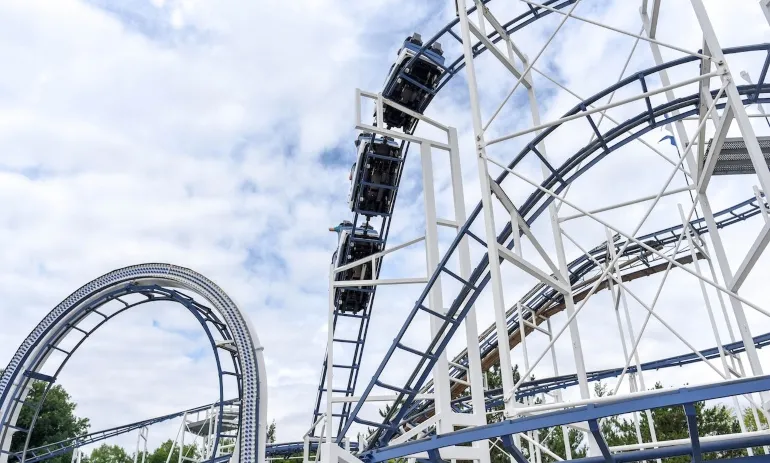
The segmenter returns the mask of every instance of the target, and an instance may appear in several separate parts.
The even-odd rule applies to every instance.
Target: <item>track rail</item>
[[[722,383],[653,392],[629,398],[618,396],[599,404],[587,404],[466,429],[386,447],[370,450],[358,456],[367,463],[377,463],[426,451],[431,459],[441,458],[438,449],[450,446],[465,445],[479,440],[501,438],[504,448],[518,455],[510,436],[514,434],[582,422],[588,422],[590,432],[603,446],[602,451],[603,455],[572,460],[581,463],[625,462],[650,460],[681,455],[690,455],[732,449],[742,449],[770,444],[770,433],[764,432],[749,437],[737,435],[712,437],[709,441],[698,439],[697,434],[689,439],[687,444],[674,445],[622,453],[611,454],[601,434],[598,423],[602,418],[662,407],[684,407],[689,428],[697,433],[694,404],[698,402],[770,390],[770,376],[759,376]],[[766,455],[757,457],[739,458],[731,461],[767,461]]]
[[[577,375],[572,374],[545,378],[524,382],[516,392],[517,400],[560,389],[564,389],[578,384]],[[679,367],[702,361],[696,353],[689,353],[663,359],[642,363],[639,370],[635,365],[630,365],[625,371],[630,374],[640,371],[658,370],[675,367]],[[587,378],[589,382],[599,381],[622,375],[623,367],[587,372]],[[502,387],[485,391],[485,407],[487,411],[491,411],[496,407],[503,404]],[[723,345],[722,349],[727,354],[737,355],[745,351],[745,347],[742,341]],[[427,407],[406,418],[414,424],[432,415],[433,407]],[[451,402],[456,411],[461,412],[469,406],[470,396],[464,396],[455,399]],[[770,345],[770,333],[766,333],[753,338],[755,347],[762,348]],[[702,356],[708,360],[720,357],[718,346],[698,351]]]
[[[220,408],[220,402],[216,402],[211,404],[201,406],[120,426],[110,428],[70,438],[60,441],[33,448],[27,450],[27,454],[31,456],[24,460],[28,463],[35,463],[47,460],[70,451],[76,448],[88,445],[110,438],[137,430],[144,427],[174,419],[189,414],[201,412],[209,410],[213,407]],[[222,406],[236,404],[239,399],[231,399],[221,403]]]

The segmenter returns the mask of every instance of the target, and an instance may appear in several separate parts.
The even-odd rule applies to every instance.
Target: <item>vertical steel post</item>
[[[629,339],[634,340],[636,336],[631,319],[626,296],[625,290],[618,284],[618,296],[623,306]],[[620,282],[622,282],[621,271],[619,262],[616,258],[617,254],[613,244],[613,237],[609,228],[605,226],[605,230],[610,258],[615,261],[614,270]],[[637,385],[636,381],[638,377],[638,385],[642,391],[646,390],[643,371],[642,371],[639,357],[638,350],[634,350],[634,358],[637,372],[633,377],[632,384],[635,389]],[[648,421],[651,440],[653,443],[658,441],[651,410],[644,410]],[[660,463],[661,459],[656,459]],[[627,354],[623,357],[628,358]],[[631,392],[637,392],[636,390]]]
[[[334,454],[333,423],[333,377],[334,323],[334,287],[335,267],[333,263],[330,267],[329,276],[328,315],[327,329],[326,382],[326,420],[325,424],[326,442],[319,442],[317,452],[325,454],[323,457],[327,463],[332,463]],[[321,446],[325,446],[325,451],[321,452]]]
[[[579,329],[577,321],[573,316],[575,312],[574,300],[571,292],[564,295],[566,313],[569,321],[569,330],[580,394],[582,399],[590,399],[590,390],[588,386],[588,382]],[[556,201],[549,202],[548,208],[558,265],[561,275],[555,275],[557,279],[569,285],[569,269],[565,254]],[[539,126],[541,123],[534,83],[531,74],[524,77],[530,79],[530,84],[527,91],[533,126]],[[591,433],[585,433],[589,443],[589,455],[600,455],[600,450]],[[548,159],[545,143],[541,142],[537,147],[544,159]],[[549,172],[544,162],[541,160],[540,165],[544,180],[549,176]],[[528,67],[527,61],[523,61],[523,66]],[[565,447],[570,445],[565,441]],[[550,349],[556,349],[552,345]],[[541,132],[537,130],[536,135]]]
[[[485,148],[473,54],[465,0],[455,0],[459,19],[471,109],[472,118],[475,137],[477,161],[481,192],[481,199],[484,217],[487,248],[497,335],[499,340],[503,341],[508,339],[507,327],[499,258],[492,205],[491,190]],[[502,347],[498,349],[500,361],[501,373],[504,394],[505,414],[510,416],[515,414],[515,397],[513,393],[513,375],[511,363],[510,349],[503,343]],[[505,394],[512,394],[507,398]]]
[[[473,416],[479,425],[487,424],[486,417],[483,376],[478,338],[478,329],[475,305],[467,313],[464,322],[467,349],[468,367],[467,379],[470,384],[471,401],[473,408]],[[448,131],[450,171],[452,186],[455,222],[458,228],[467,221],[463,186],[463,182],[459,150],[458,136],[456,128],[450,127]],[[464,236],[458,246],[458,255],[460,276],[468,281],[472,271],[468,237]],[[480,463],[490,463],[489,442],[484,440],[475,442],[473,446],[478,447],[480,456]]]
[[[576,320],[572,319],[569,325],[573,353],[581,398],[586,399],[590,397],[585,364],[579,330]],[[558,265],[561,272],[559,279],[569,285],[569,272],[565,254],[563,240],[555,200],[549,203],[549,217],[551,222]],[[534,81],[528,90],[528,98],[532,117],[533,125],[537,127],[541,123],[535,90]],[[566,311],[568,318],[573,316],[575,310],[574,301],[571,293],[564,295]],[[543,141],[537,146],[543,158],[547,159],[546,147]],[[549,171],[541,160],[541,168],[544,178],[548,177]]]
[[[727,380],[731,375],[716,322],[704,281],[699,278],[699,284],[704,302],[723,368]],[[694,241],[689,229],[682,206],[678,204],[679,213],[683,224],[683,233],[685,233],[694,267],[696,272],[700,278],[703,278],[694,243]],[[741,432],[745,433],[747,430],[741,415],[738,420]],[[733,404],[737,412],[741,410],[737,397],[733,397]],[[749,457],[754,455],[753,450],[750,446],[747,450]],[[755,417],[757,411],[752,407]],[[758,417],[756,423],[759,425]]]
[[[179,452],[178,463],[183,463],[184,448],[185,436],[187,429],[187,414],[185,413],[182,423],[182,431],[180,437]]]
[[[428,274],[432,273],[439,266],[440,258],[438,243],[438,232],[432,158],[432,146],[427,143],[420,143],[425,219],[425,245]],[[437,425],[437,433],[445,433],[453,431],[451,423],[451,390],[449,382],[448,363],[446,353],[442,351],[438,354],[438,358],[433,369],[435,410],[439,418]],[[428,297],[430,309],[441,314],[445,313],[443,302],[441,278],[437,277],[432,287]],[[430,314],[431,335],[436,336],[444,321]]]
[[[725,285],[729,285],[732,280],[732,272],[730,268],[725,249],[720,236],[707,195],[699,192],[698,196],[705,220],[713,246],[713,250],[716,255]],[[753,373],[756,377],[763,374],[762,366],[757,353],[743,307],[739,300],[731,296],[729,300],[735,316],[738,329],[744,344],[746,354]],[[762,401],[765,402],[765,393],[761,393]]]

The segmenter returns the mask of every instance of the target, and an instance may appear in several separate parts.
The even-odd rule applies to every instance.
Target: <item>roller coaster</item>
[[[665,9],[660,0],[640,0],[641,33],[630,32],[575,13],[582,0],[521,0],[517,14],[488,0],[476,0],[470,8],[460,0],[453,4],[457,16],[428,40],[415,32],[402,42],[380,92],[355,91],[356,130],[347,204],[351,216],[329,230],[338,234],[329,272],[328,339],[308,432],[297,442],[266,443],[267,387],[262,348],[252,325],[223,290],[197,272],[169,264],[144,264],[115,270],[83,286],[52,310],[26,338],[0,377],[0,463],[37,463],[125,433],[144,432],[154,424],[182,419],[182,434],[192,416],[205,415],[195,428],[206,434],[205,462],[263,462],[266,458],[349,463],[374,463],[398,458],[431,462],[465,460],[489,463],[492,446],[517,463],[565,460],[584,462],[645,461],[685,455],[698,462],[707,454],[725,461],[767,461],[770,429],[749,430],[740,418],[741,433],[702,436],[694,404],[714,400],[751,413],[756,424],[768,415],[770,382],[757,351],[770,344],[770,333],[756,335],[757,326],[744,310],[770,317],[770,311],[739,292],[757,266],[770,238],[770,206],[764,197],[770,186],[770,137],[760,135],[769,93],[770,43],[723,48],[702,0],[688,4],[703,42],[697,51],[657,38]],[[73,353],[101,326],[131,307],[159,301],[182,304],[200,323],[214,353],[219,379],[219,398],[213,403],[32,448],[29,444],[42,403],[27,400],[32,382],[44,383],[46,394]],[[584,99],[537,63],[568,21],[626,37],[634,44],[616,82]],[[625,197],[626,184],[583,207],[579,192],[595,172],[640,150],[655,158],[649,182],[660,190],[653,194]],[[673,270],[695,280],[704,301],[678,309],[690,316],[709,320],[708,348],[696,348],[684,331],[663,319],[656,303]],[[389,309],[401,325],[387,351],[373,359],[364,355],[372,320],[383,304],[375,298],[380,285],[415,285],[420,291],[410,310]],[[425,235],[392,246],[391,221],[398,216],[397,199],[403,178],[408,174],[407,154],[419,157]],[[459,131],[428,110],[442,89],[467,86],[472,145],[461,159]],[[621,352],[606,340],[580,338],[584,307],[605,289],[609,296],[596,306],[615,317]],[[642,337],[653,318],[690,350],[642,361]],[[657,438],[650,410],[662,407],[684,408],[688,439],[668,440]],[[673,368],[700,368],[698,385],[656,391],[645,384],[644,373]],[[399,269],[384,267],[390,255],[421,244],[425,247],[426,277],[389,277]],[[566,443],[570,427],[585,435],[586,457],[577,457],[567,444],[559,455],[539,441],[538,432],[560,426]],[[613,416],[633,416],[638,444],[611,448],[600,424]],[[543,124],[536,85],[546,93],[560,91],[578,103]],[[621,353],[614,366],[588,370],[586,348],[595,345]],[[722,236],[726,229],[748,230],[749,253],[737,256]],[[714,212],[711,203],[722,204],[722,179],[747,199]],[[651,49],[652,66],[628,70],[640,42]],[[513,86],[504,98],[488,89],[502,81],[489,67],[498,66]],[[610,396],[592,395],[588,383],[618,378]],[[750,67],[759,78],[741,85],[727,63]],[[510,114],[510,105],[531,116],[531,126],[498,122]],[[521,49],[532,31],[541,34],[533,59]],[[677,157],[652,140],[666,127]],[[461,160],[476,163],[478,182],[463,177]],[[16,423],[24,407],[33,409],[32,426],[24,429]],[[499,370],[502,387],[488,388],[484,371]],[[480,333],[477,324],[485,308],[495,321]],[[629,306],[642,307],[643,323],[635,329]],[[641,414],[650,422],[649,439],[638,430]],[[448,202],[439,206],[436,186],[443,182]],[[480,200],[467,216],[465,193]],[[649,217],[656,217],[657,232],[642,232]],[[654,281],[651,302],[645,301],[645,281]],[[770,1],[755,7],[770,21]],[[26,439],[22,449],[10,448],[14,435]],[[745,457],[720,457],[728,450],[744,450]],[[514,377],[512,352],[525,373]],[[664,62],[661,50],[678,53],[678,58]],[[465,69],[464,82],[449,83]],[[520,87],[526,99],[510,99]],[[448,158],[449,173],[436,166]],[[618,393],[625,379],[630,393]],[[237,390],[237,397],[225,397],[225,390]],[[616,192],[621,202],[606,204]],[[372,123],[362,116],[372,109]],[[541,362],[548,357],[552,373]],[[225,438],[235,442],[225,451]],[[674,207],[663,197],[681,202]]]

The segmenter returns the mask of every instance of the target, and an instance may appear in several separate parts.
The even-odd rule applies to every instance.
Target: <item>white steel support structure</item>
[[[334,312],[334,289],[339,287],[426,283],[428,277],[361,280],[351,282],[335,281],[335,274],[368,261],[376,262],[388,254],[424,241],[426,257],[426,274],[430,275],[439,265],[441,257],[439,247],[439,225],[456,230],[467,220],[457,132],[455,128],[446,126],[373,93],[356,90],[356,129],[409,142],[418,145],[421,164],[425,222],[425,235],[400,245],[394,246],[368,257],[330,270],[329,285],[329,312],[327,350],[327,363],[333,366]],[[433,425],[438,433],[447,433],[461,428],[486,424],[483,378],[478,343],[478,331],[475,309],[471,309],[464,320],[466,342],[468,346],[468,380],[473,408],[473,413],[456,413],[451,406],[451,382],[449,374],[449,363],[445,352],[441,352],[433,369],[433,393],[418,395],[424,399],[434,400],[435,416],[400,437],[399,442],[419,435]],[[361,118],[361,103],[367,99],[373,101],[378,120],[382,120],[384,105],[390,105],[444,132],[447,139],[437,140],[425,138],[364,123]],[[445,218],[437,215],[434,175],[434,158],[438,155],[442,158],[448,155],[453,199],[453,217]],[[482,463],[490,463],[488,442],[480,441],[469,447],[446,448],[441,450],[442,458],[448,460],[473,460]],[[341,460],[331,419],[326,419],[321,460],[325,462]],[[459,276],[466,279],[470,277],[471,271],[470,251],[467,236],[458,244]],[[446,314],[439,276],[428,296],[429,308],[439,314]],[[331,392],[327,396],[326,417],[332,416],[334,403],[359,401],[359,397],[337,397]],[[438,316],[430,316],[431,335],[436,336],[442,322]],[[396,397],[391,395],[377,396],[369,395],[365,402],[391,401]],[[333,368],[327,368],[326,379],[327,392],[333,390]]]
[[[690,0],[703,36],[701,51],[691,51],[658,39],[659,21],[668,6],[659,0],[642,0],[640,28],[632,33],[575,13],[582,0],[561,4],[519,0],[530,11],[509,22],[497,18],[490,9],[496,4],[477,0],[454,0],[458,19],[445,30],[462,45],[462,56],[443,70],[453,73],[457,62],[465,67],[482,205],[472,213],[473,221],[463,227],[466,219],[456,131],[386,99],[379,93],[356,92],[356,129],[419,144],[426,235],[332,270],[328,288],[406,284],[430,282],[396,340],[400,342],[415,313],[434,313],[429,322],[432,346],[447,342],[447,309],[467,309],[485,289],[495,322],[479,339],[473,307],[464,323],[468,365],[462,365],[463,352],[450,363],[445,352],[410,352],[428,361],[420,363],[404,387],[379,385],[394,350],[390,351],[362,396],[328,397],[322,460],[336,463],[333,404],[357,402],[356,415],[363,403],[401,399],[408,405],[383,418],[377,441],[361,442],[361,446],[376,453],[380,446],[405,444],[409,441],[485,423],[481,352],[488,367],[499,360],[501,380],[503,416],[515,419],[548,411],[626,399],[616,393],[626,378],[630,397],[650,394],[642,368],[651,366],[640,343],[661,327],[722,381],[745,375],[739,355],[722,348],[723,338],[708,292],[716,290],[731,337],[731,321],[723,300],[726,292],[754,375],[762,373],[744,306],[770,317],[770,313],[739,292],[770,241],[770,217],[761,192],[770,189],[770,171],[701,0]],[[759,183],[753,194],[760,205],[764,226],[734,274],[727,264],[730,257],[721,235],[725,211],[714,213],[706,193],[730,128],[741,130]],[[568,21],[631,37],[634,44],[622,69],[601,69],[618,78],[613,87],[584,98],[578,82],[560,83],[546,52]],[[622,361],[612,398],[591,395],[589,379],[607,378],[603,369],[589,375],[587,363],[595,364],[596,327],[577,322],[591,317],[594,294],[606,288],[611,294],[612,313],[622,347]],[[678,284],[669,274],[680,271],[698,280],[704,311],[698,310],[699,321],[708,323],[718,348],[703,355],[685,328],[677,328],[664,314],[666,303],[659,303],[664,286]],[[620,167],[616,177],[627,181],[616,199],[611,191],[581,190],[582,175],[608,155],[627,146],[652,155],[651,180],[627,188],[635,179]],[[333,275],[366,261],[379,262],[386,254],[425,241],[427,276],[338,282]],[[612,450],[666,447],[674,441],[659,441],[650,409],[632,413],[636,445],[608,449],[594,420],[563,425],[562,441],[568,441],[567,425],[584,433],[590,456],[607,455]],[[361,123],[361,100],[374,101],[376,121],[383,121],[383,107],[390,106],[448,134],[435,140]],[[532,430],[490,443],[521,463],[523,448],[532,463],[548,459],[572,459],[570,445],[558,456],[549,446],[550,428],[544,435]],[[469,290],[449,299],[452,278],[447,279],[439,250],[440,227],[460,229],[464,239],[448,252],[459,258],[459,279]],[[514,85],[500,103],[480,101],[487,93],[475,61],[482,53],[496,66],[500,64]],[[449,153],[454,217],[438,217],[434,172],[444,153]],[[561,117],[541,120],[549,101],[538,101],[536,90],[553,90],[541,77],[581,102]],[[550,17],[542,45],[528,56],[529,43],[515,43],[511,35],[543,18],[543,10]],[[554,388],[540,393],[544,366],[537,366],[548,356],[555,377],[571,374],[569,393]],[[489,459],[487,441],[478,447],[438,449],[444,460]],[[565,150],[546,137],[572,137],[556,131],[584,124],[587,142],[579,141]],[[473,414],[457,414],[450,405],[458,385],[469,385]],[[656,146],[651,129],[662,129],[672,118],[678,158],[669,147]],[[745,409],[758,422],[768,401],[740,395],[731,406]],[[515,304],[505,304],[518,281],[510,281],[510,272],[538,285]],[[589,226],[572,235],[571,229],[587,222],[599,226],[606,249],[584,246]],[[634,53],[639,42],[647,42],[657,68],[635,69]],[[670,235],[659,241],[647,241],[667,213],[681,226],[661,229]],[[661,271],[663,280],[651,290],[635,288],[633,280]],[[469,237],[482,246],[486,258],[471,272]],[[492,123],[506,115],[503,108],[516,102],[531,116],[531,125],[518,106],[515,122]],[[497,145],[517,139],[515,160],[497,158]],[[512,226],[504,244],[498,242],[500,220]],[[573,196],[592,195],[589,207],[567,197],[574,186]],[[687,59],[663,61],[669,49],[685,55]],[[679,211],[668,206],[691,196],[691,204]],[[333,349],[332,316],[334,311],[330,299],[329,350]],[[489,175],[500,168],[507,177],[499,183]],[[326,374],[327,391],[334,391],[332,368]],[[514,382],[513,359],[525,373]],[[632,317],[631,310],[642,308],[643,324]],[[437,457],[433,454],[408,454],[409,460]],[[540,165],[540,174],[531,175],[529,160]],[[520,86],[528,101],[512,98]],[[429,41],[421,50],[442,51]],[[616,174],[605,171],[603,181],[614,181]],[[540,235],[550,225],[553,241]],[[435,412],[422,412],[432,398]],[[703,234],[709,234],[713,244],[707,249]],[[398,392],[381,396],[378,387]],[[712,275],[702,271],[705,257]],[[563,322],[548,318],[560,312]],[[565,26],[563,34],[574,34],[575,30]],[[536,373],[539,381],[524,385]],[[664,360],[674,365],[680,359],[672,357]],[[560,217],[560,208],[566,204],[569,210]],[[499,125],[515,128],[499,133]],[[432,392],[424,385],[432,377]],[[628,13],[638,18],[635,5]],[[591,261],[590,271],[579,266]],[[572,261],[577,248],[583,255]],[[763,47],[742,47],[754,52]],[[466,12],[473,5],[476,15]]]
[[[770,181],[770,175],[755,134],[737,89],[734,78],[727,65],[726,60],[702,0],[690,0],[703,34],[704,52],[708,52],[712,58],[703,60],[701,73],[709,73],[713,64],[718,69],[722,83],[726,86],[728,105],[723,114],[723,120],[712,147],[711,163],[702,168],[702,164],[709,154],[704,151],[706,144],[705,131],[701,129],[697,134],[699,155],[697,163],[694,156],[688,155],[687,161],[690,172],[696,173],[698,199],[709,230],[709,234],[725,285],[731,290],[738,291],[736,287],[729,287],[734,280],[720,232],[716,225],[706,190],[723,142],[734,118],[746,143],[752,163],[755,167],[759,182],[763,189]],[[746,355],[754,375],[763,375],[763,370],[756,349],[753,344],[751,331],[741,302],[733,297],[729,297],[742,339],[746,346]],[[661,0],[653,0],[651,7],[652,13],[648,15],[647,1],[644,0],[640,11],[645,30],[650,38],[655,38]],[[681,146],[686,146],[692,142],[682,121],[676,121],[675,126]],[[764,229],[757,243],[759,249],[751,249],[748,258],[756,259],[767,244],[767,235]],[[664,63],[658,44],[649,42],[656,65]],[[701,114],[705,111],[706,103],[710,98],[708,91],[708,81],[702,81],[701,92],[705,99],[701,106]],[[659,72],[663,85],[671,85],[666,69]],[[770,23],[770,16],[767,2],[763,0],[760,4]],[[676,98],[672,91],[666,93],[667,100],[672,101]],[[763,394],[763,403],[768,399]]]
[[[486,163],[482,122],[481,117],[471,42],[469,21],[466,11],[466,0],[455,0],[460,20],[461,37],[463,44],[463,51],[466,64],[466,74],[468,83],[471,112],[475,137],[478,171],[481,190],[481,197],[485,227],[485,235],[489,264],[496,329],[498,339],[502,341],[508,339],[506,316],[506,307],[504,302],[496,231],[493,217],[490,179]],[[506,415],[515,415],[515,399],[513,395],[513,373],[510,352],[507,348],[499,348],[500,371],[504,391],[511,391],[510,396],[504,396],[505,411]]]
[[[508,337],[501,261],[506,261],[564,295],[564,309],[569,319],[565,328],[556,335],[550,328],[545,331],[551,341],[545,350],[554,353],[554,341],[565,329],[569,329],[578,386],[582,400],[591,399],[579,330],[575,318],[585,301],[576,309],[569,283],[568,267],[560,222],[581,217],[597,220],[596,213],[618,209],[651,201],[646,213],[618,254],[608,240],[612,252],[600,280],[604,278],[611,289],[625,358],[640,367],[638,345],[646,326],[637,335],[632,327],[618,259],[663,197],[682,193],[696,196],[689,213],[681,218],[688,222],[699,204],[704,214],[724,283],[710,281],[700,271],[694,250],[691,257],[696,262],[696,271],[687,271],[699,279],[704,297],[706,284],[717,285],[719,294],[728,293],[754,376],[761,375],[762,370],[743,309],[744,299],[736,294],[770,241],[770,224],[763,228],[735,274],[730,271],[725,249],[705,192],[731,124],[735,121],[743,136],[761,189],[768,192],[770,173],[735,83],[701,0],[690,0],[703,36],[703,51],[694,52],[661,41],[656,38],[661,10],[661,0],[643,0],[641,10],[642,34],[634,34],[572,13],[581,1],[560,9],[527,0],[521,0],[531,8],[540,8],[562,16],[561,20],[531,62],[483,2],[474,0],[478,19],[475,24],[468,16],[466,0],[455,0],[459,31],[455,38],[462,42],[480,186],[492,298],[504,395],[505,415],[514,417],[531,408],[514,400],[518,385],[511,380],[511,355],[504,342]],[[699,125],[694,135],[689,135],[683,119],[673,123],[682,149],[678,162],[673,162],[657,149],[640,139],[644,145],[675,167],[660,192],[610,206],[601,207],[590,213],[570,204],[578,213],[560,220],[559,209],[567,192],[556,195],[545,189],[556,200],[547,205],[554,238],[555,268],[502,188],[489,176],[488,162],[492,163],[536,187],[535,183],[488,157],[487,147],[527,134],[538,135],[542,130],[583,118],[589,119],[596,135],[601,137],[599,128],[587,117],[600,112],[599,126],[605,118],[618,124],[607,112],[621,106],[644,100],[652,115],[651,97],[662,94],[670,103],[680,97],[675,92],[693,84],[699,85],[701,98]],[[595,99],[591,105],[554,121],[541,123],[532,70],[573,95],[578,96],[534,66],[566,21],[571,19],[620,33],[648,43],[658,70],[661,86],[647,89],[650,82],[642,81],[643,93],[615,102],[598,103]],[[482,120],[479,85],[474,62],[481,46],[509,72],[516,84],[486,122]],[[490,137],[488,128],[520,85],[526,89],[533,125],[508,135]],[[662,57],[662,47],[695,56],[702,63],[700,75],[672,83]],[[512,251],[498,243],[493,209],[495,196],[508,211],[513,231]],[[518,315],[523,365],[529,374],[545,354],[530,364],[531,350],[526,339],[527,330],[543,330],[526,321],[527,313],[519,303],[513,309]],[[523,256],[521,233],[530,239],[551,271],[540,270]],[[537,151],[544,180],[553,173],[543,141],[537,141]],[[693,347],[654,311],[656,296],[652,304],[646,304],[633,295],[648,312],[647,319],[656,318],[688,346]],[[644,380],[640,371],[631,376],[631,393],[645,392]],[[624,307],[627,329],[634,343],[632,351],[628,351],[620,311],[621,301]],[[681,243],[702,247],[688,232],[681,236],[673,252],[677,255]],[[684,266],[650,248],[650,252],[669,260],[659,294],[670,270]],[[708,317],[721,353],[721,343],[710,304],[706,299]],[[673,187],[670,182],[677,172],[683,172],[687,187]],[[723,368],[716,371],[728,378],[736,369],[728,369],[727,358],[722,352]],[[532,458],[539,458],[538,442],[528,439]],[[706,123],[713,123],[715,134],[711,143],[706,138]],[[716,99],[726,104],[724,111],[719,112],[711,92],[716,92]],[[643,443],[637,418],[636,423],[639,445]],[[621,80],[633,54],[633,49],[621,74]],[[589,299],[598,288],[595,284],[585,299]],[[657,442],[653,425],[650,430],[653,443]],[[488,35],[487,23],[497,34]],[[712,80],[718,81],[720,87],[712,88]],[[769,3],[763,2],[762,7],[767,12]],[[593,444],[591,454],[599,454]],[[610,232],[607,222],[599,221]]]
[[[133,457],[133,463],[144,463],[146,458],[147,452],[147,445],[149,432],[149,428],[146,426],[140,428],[137,438],[136,450]],[[78,450],[74,451],[79,455],[82,453]],[[80,463],[80,456],[78,456],[77,463]]]
[[[718,39],[702,0],[691,0],[692,6],[702,30],[704,42],[712,56],[711,60],[721,72],[721,80],[725,88],[728,106],[723,117],[727,120],[721,125],[722,133],[717,134],[721,139],[729,128],[729,121],[733,116],[739,128],[755,170],[760,187],[764,191],[770,191],[770,174],[754,130],[747,114],[733,77],[728,67]],[[705,194],[711,172],[707,170],[699,174],[698,194],[710,233],[725,285],[731,290],[736,290],[731,286],[735,277],[730,269],[719,231],[714,222],[713,215],[707,195]],[[730,297],[731,303],[752,372],[756,376],[763,374],[763,369],[753,342],[750,328],[742,304],[736,298]],[[758,249],[751,249],[751,257],[757,257],[764,249],[767,243],[761,235],[760,238],[763,242]],[[761,394],[763,403],[767,401],[767,394]],[[706,142],[701,138],[701,144]]]
[[[770,0],[759,0],[759,3],[764,15],[768,22],[769,25],[770,23]]]
[[[587,400],[590,396],[579,330],[574,317],[574,303],[570,289],[567,265],[556,204],[552,202],[548,208],[557,257],[555,266],[532,234],[527,232],[527,227],[504,194],[491,180],[488,169],[484,134],[486,127],[482,125],[480,104],[473,56],[471,32],[479,39],[485,36],[484,21],[488,21],[505,41],[508,53],[507,58],[491,43],[486,44],[493,53],[513,75],[526,88],[533,124],[536,128],[541,126],[540,114],[534,85],[530,71],[534,65],[518,48],[491,13],[481,2],[477,2],[479,26],[474,25],[467,16],[465,0],[456,0],[468,83],[475,142],[491,280],[497,335],[502,344],[499,349],[503,390],[508,391],[504,397],[506,416],[516,416],[515,392],[518,388],[513,383],[510,350],[507,346],[508,337],[500,262],[501,258],[505,259],[549,285],[560,289],[564,296],[567,313],[571,320],[569,324],[571,343],[581,397]],[[491,198],[494,192],[511,213],[515,254],[498,244]],[[527,235],[554,272],[555,279],[538,271],[521,256],[520,229]],[[525,371],[530,371],[527,348],[526,329],[520,329]],[[539,143],[538,148],[542,156],[541,167],[544,179],[548,177],[547,158],[545,143]],[[598,454],[598,449],[591,435],[587,433],[592,455]],[[515,62],[517,56],[522,63],[523,71],[517,68]],[[524,324],[523,312],[518,305],[519,319]],[[552,342],[550,346],[556,368],[556,358]],[[567,442],[567,428],[563,428],[564,438]],[[530,452],[534,443],[537,447],[538,442],[530,442]],[[567,445],[567,458],[572,456]],[[538,448],[534,457],[539,458],[540,452]],[[492,118],[501,110],[502,104]],[[577,1],[569,13],[578,5]],[[564,24],[565,17],[559,27]],[[556,35],[557,29],[550,39]]]
[[[622,280],[621,270],[618,263],[616,250],[613,241],[613,237],[609,228],[605,227],[605,231],[607,239],[607,247],[610,258],[615,261],[615,265],[610,274],[611,278],[608,278],[608,285],[613,298],[613,302],[621,341],[625,358],[630,358],[627,348],[625,335],[620,316],[620,305],[622,302],[626,327],[630,340],[633,341],[636,337],[631,318],[626,295],[624,288],[621,284]],[[637,369],[637,373],[630,375],[629,382],[630,392],[635,393],[640,391],[643,392],[647,390],[641,365],[638,352],[635,350],[632,355]],[[650,410],[646,410],[645,413],[649,426],[650,436],[653,443],[657,442],[657,435],[652,414]],[[638,414],[633,415],[638,444],[643,444],[643,438],[640,427]],[[616,278],[619,284],[615,285],[613,279]],[[617,287],[617,295],[612,288]]]

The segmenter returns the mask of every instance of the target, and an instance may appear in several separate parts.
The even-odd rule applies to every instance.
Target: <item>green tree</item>
[[[759,419],[760,424],[760,428],[758,430],[754,416],[754,413],[750,407],[748,407],[743,410],[743,420],[747,431],[752,432],[750,431],[764,430],[768,429],[767,415],[761,411],[756,412]],[[766,453],[763,447],[754,447],[753,451],[755,455],[765,455]]]
[[[118,445],[109,445],[105,443],[93,450],[88,458],[88,463],[133,463],[133,457],[127,453],[125,449]]]
[[[219,453],[224,454],[232,454],[234,450],[235,439],[231,438],[220,438],[218,445],[218,449]]]
[[[274,420],[273,420],[267,429],[266,438],[268,443],[274,443],[276,440],[276,424]]]
[[[538,441],[555,454],[565,458],[564,436],[561,427],[537,430]],[[586,450],[583,441],[583,434],[575,429],[568,429],[568,439],[570,443],[571,454],[573,458],[579,458],[586,455]],[[502,377],[500,365],[495,363],[485,374],[488,390],[502,388]],[[502,447],[500,441],[496,439],[491,447],[490,452],[492,463],[510,463],[510,457],[500,449]],[[504,417],[503,412],[504,406],[500,404],[492,409],[500,412],[489,414],[487,420],[489,424],[501,421]],[[521,449],[524,456],[532,460],[534,459],[529,454],[530,445],[525,439],[521,439]],[[514,365],[512,370],[513,382],[515,385],[521,378],[518,365]],[[541,461],[548,462],[556,460],[541,451]],[[540,403],[539,398],[534,403]],[[534,380],[534,376],[529,379]]]
[[[566,457],[564,441],[564,435],[561,425],[543,430],[539,430],[539,440],[543,446],[562,458]],[[573,459],[586,457],[587,453],[587,449],[584,443],[584,434],[576,429],[567,427],[567,432],[568,438],[570,445],[571,455]],[[552,462],[557,460],[541,451],[541,461],[546,462]],[[529,452],[527,445],[526,451]]]
[[[179,446],[174,445],[173,441],[169,439],[161,444],[160,446],[147,456],[146,463],[166,463],[167,460],[170,463],[177,463],[179,460]],[[193,444],[184,445],[184,449],[182,456],[186,458],[196,459],[200,457],[199,449]],[[173,445],[173,453],[171,450]],[[169,454],[171,455],[169,460]]]
[[[695,407],[698,430],[701,437],[727,434],[740,432],[740,425],[737,418],[729,408],[721,404],[706,406],[704,402],[696,402]],[[682,406],[651,409],[651,414],[658,440],[684,439],[689,437],[686,415]],[[633,444],[638,442],[633,418],[622,418],[615,416],[606,418],[601,421],[602,431],[609,446]],[[734,458],[747,455],[746,450],[730,450],[704,454],[704,460]],[[651,441],[649,421],[646,413],[639,413],[640,432],[646,443]],[[666,463],[680,463],[690,462],[691,458],[687,456],[667,458]],[[662,385],[658,382],[654,389],[663,389]],[[597,391],[604,390],[602,386],[598,386]]]
[[[26,399],[26,404],[21,409],[17,424],[20,428],[29,429],[31,425],[35,409],[33,405],[42,402],[42,407],[32,430],[28,448],[32,448],[57,442],[86,433],[89,428],[89,420],[85,418],[80,418],[75,415],[76,403],[72,401],[70,396],[61,385],[55,385],[45,394],[48,383],[41,381],[33,381],[32,386]],[[16,432],[13,437],[11,445],[11,451],[18,452],[23,450],[27,434],[22,432]],[[52,463],[67,463],[71,461],[72,452],[68,452],[48,460]]]

